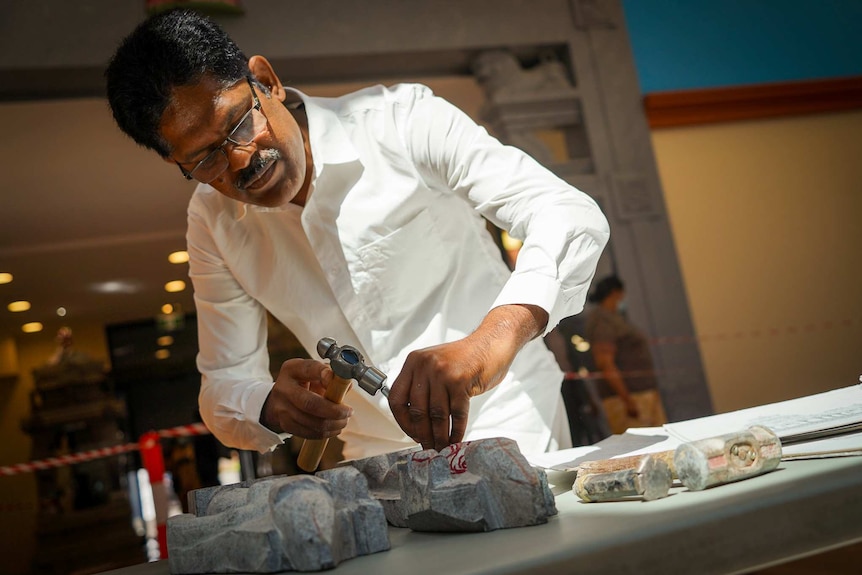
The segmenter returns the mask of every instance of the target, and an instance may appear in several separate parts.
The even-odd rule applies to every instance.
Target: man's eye
[[[219,148],[216,148],[202,160],[200,164],[203,168],[211,165],[216,161]]]

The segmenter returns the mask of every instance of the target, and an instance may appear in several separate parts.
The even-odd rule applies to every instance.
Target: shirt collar
[[[294,88],[285,87],[286,94],[285,105],[289,107],[304,104],[308,125],[314,171],[312,175],[312,189],[314,183],[324,170],[327,164],[331,165],[342,164],[359,161],[359,155],[336,113],[329,107],[324,104],[331,99],[321,99],[313,98]],[[259,212],[274,211],[281,211],[288,208],[292,205],[272,208],[252,205],[236,200],[236,220],[242,219],[249,208]]]
[[[315,174],[319,175],[326,164],[342,164],[359,160],[358,154],[336,113],[326,103],[333,99],[326,99],[312,98],[293,88],[286,88],[287,94],[286,105],[298,100],[304,103],[308,122],[309,137],[311,144],[315,170]]]

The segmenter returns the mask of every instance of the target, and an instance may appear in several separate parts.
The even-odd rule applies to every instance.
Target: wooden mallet
[[[330,366],[335,376],[327,387],[324,397],[333,402],[340,404],[351,385],[351,381],[355,379],[360,387],[373,396],[380,390],[384,396],[388,397],[389,389],[384,385],[387,378],[386,374],[374,367],[365,365],[363,356],[356,348],[348,345],[339,347],[334,339],[326,337],[320,340],[317,345],[317,352],[322,358],[330,360]],[[317,469],[329,439],[306,439],[301,447],[297,461],[298,466],[305,471],[312,472]]]

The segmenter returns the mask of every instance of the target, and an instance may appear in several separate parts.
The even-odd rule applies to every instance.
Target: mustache
[[[243,191],[264,171],[275,161],[281,159],[282,155],[279,150],[268,148],[260,151],[253,156],[248,166],[240,171],[237,177],[235,184],[236,188]]]

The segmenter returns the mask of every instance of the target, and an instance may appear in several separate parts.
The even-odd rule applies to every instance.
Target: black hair
[[[108,100],[115,120],[119,127],[137,143],[166,157],[172,152],[159,133],[159,124],[174,87],[194,84],[209,74],[227,88],[249,75],[248,59],[228,35],[214,22],[194,11],[179,9],[158,14],[142,22],[122,42],[113,56],[105,72]]]
[[[592,293],[589,298],[589,301],[595,303],[599,303],[603,301],[612,293],[617,290],[624,290],[624,283],[615,275],[610,275],[597,282]]]

